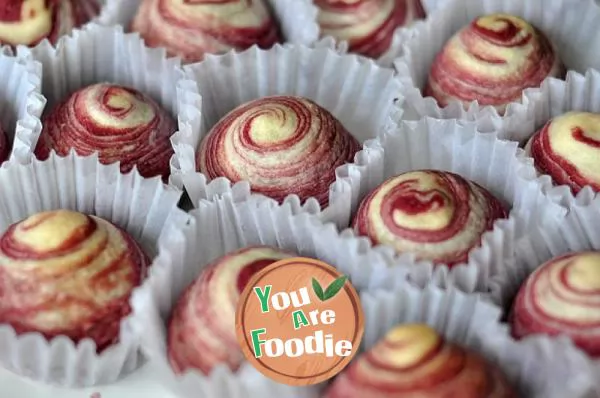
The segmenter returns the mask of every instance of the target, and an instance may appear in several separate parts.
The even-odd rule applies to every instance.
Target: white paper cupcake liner
[[[135,171],[122,175],[118,164],[107,166],[99,164],[97,156],[81,157],[72,154],[63,158],[53,155],[45,162],[35,160],[27,166],[8,161],[0,170],[0,181],[6,188],[0,194],[0,225],[3,232],[11,225],[41,211],[60,209],[68,209],[98,216],[114,223],[125,230],[140,243],[149,257],[154,258],[157,254],[161,234],[166,225],[184,225],[189,216],[177,209],[181,191],[163,184],[159,178],[144,179]],[[119,342],[97,355],[94,341],[86,339],[76,345],[69,339],[60,336],[48,342],[40,333],[29,333],[17,336],[13,328],[5,324],[0,326],[0,361],[3,366],[17,374],[43,382],[69,387],[77,387],[111,383],[120,376],[133,370],[139,365],[139,337],[134,332],[131,325],[136,316],[134,312],[122,321]]]
[[[185,132],[176,132],[172,137],[172,142],[189,142],[192,146],[198,139],[199,131],[188,127],[200,102],[195,83],[185,80],[178,58],[167,58],[164,49],[148,49],[137,34],[124,34],[122,27],[106,27],[95,24],[89,24],[82,30],[76,30],[69,36],[63,37],[54,48],[48,41],[44,41],[34,48],[19,46],[16,53],[19,58],[28,61],[37,61],[42,64],[42,92],[48,101],[45,111],[49,111],[60,101],[79,89],[95,83],[108,82],[125,85],[137,89],[153,98],[168,111],[178,122],[178,127]],[[17,161],[28,162],[34,157],[33,152],[41,131],[31,131],[29,140],[17,140],[13,153]]]
[[[424,323],[434,328],[448,340],[477,352],[502,369],[511,383],[518,391],[520,397],[535,398],[593,397],[594,375],[582,355],[563,341],[550,344],[542,339],[534,338],[518,341],[511,339],[506,327],[499,322],[500,310],[475,295],[465,295],[455,290],[443,291],[431,286],[423,290],[407,286],[391,292],[387,291],[367,292],[360,295],[365,315],[365,323],[364,348],[369,349],[391,329],[398,324],[411,323]]]
[[[317,9],[313,4],[311,0],[268,0],[271,7],[278,21],[286,43],[292,43],[310,45],[318,40],[318,26],[316,22]],[[106,3],[100,15],[97,19],[98,23],[109,26],[114,25],[120,25],[129,30],[131,24],[142,1],[143,0],[106,0]]]
[[[227,113],[247,101],[271,95],[297,95],[307,97],[327,109],[336,116],[351,134],[365,145],[355,157],[353,162],[336,169],[337,181],[330,190],[329,205],[321,214],[322,220],[334,222],[343,227],[348,225],[352,209],[358,205],[356,199],[365,186],[381,169],[382,150],[372,140],[381,132],[392,128],[401,116],[401,112],[393,107],[394,99],[401,100],[399,84],[394,78],[391,70],[378,67],[375,63],[352,55],[341,55],[324,44],[316,49],[303,46],[277,46],[267,51],[254,48],[244,52],[207,57],[203,62],[184,67],[187,77],[197,82],[202,101],[202,112],[196,114],[193,127],[199,126],[202,138]],[[193,203],[231,191],[248,192],[250,188],[248,182],[240,182],[231,187],[231,183],[222,177],[209,182],[204,175],[196,171],[195,153],[197,145],[175,145],[177,160],[171,183],[185,188]],[[320,210],[318,203],[313,197],[302,204],[297,196],[289,196],[284,202],[291,204],[294,209],[316,213]],[[352,200],[340,200],[336,195],[340,192],[352,192]]]
[[[184,397],[223,398],[258,396],[269,398],[294,397],[316,397],[316,388],[294,388],[276,383],[263,376],[249,364],[243,365],[239,372],[234,373],[223,367],[217,369],[208,377],[192,371],[181,377],[175,376],[169,367],[166,355],[166,332],[165,321],[169,319],[170,312],[183,291],[198,275],[203,267],[215,259],[240,248],[255,245],[268,245],[309,257],[319,258],[332,264],[343,263],[350,269],[360,269],[362,258],[353,258],[347,247],[335,236],[329,241],[326,230],[334,230],[333,225],[323,226],[316,218],[304,213],[293,217],[289,205],[274,206],[272,201],[255,198],[236,204],[232,197],[228,196],[210,202],[203,200],[190,214],[193,219],[185,229],[165,232],[165,240],[161,241],[161,253],[153,265],[146,285],[136,293],[133,299],[133,305],[142,317],[135,318],[143,340],[144,351],[150,359],[165,369],[165,374],[169,374],[170,385]],[[372,257],[373,266],[386,267],[381,258]],[[349,276],[355,284],[354,275]],[[369,276],[361,276],[364,281]]]
[[[474,101],[467,111],[457,101],[442,109],[432,97],[423,97],[421,90],[426,83],[431,65],[436,55],[451,36],[478,16],[496,12],[504,12],[522,17],[539,28],[557,48],[559,56],[565,63],[568,69],[584,72],[588,67],[600,68],[600,53],[588,49],[600,47],[600,33],[596,28],[600,23],[600,11],[593,0],[560,1],[556,0],[533,0],[529,1],[513,0],[445,0],[442,7],[431,15],[427,22],[415,25],[415,33],[412,39],[408,40],[403,48],[401,57],[396,60],[395,67],[403,84],[405,119],[410,120],[417,120],[421,117],[428,116],[445,119],[453,118],[479,122],[488,127],[491,118],[502,138],[521,140],[533,127],[535,107],[529,99],[539,91],[536,87],[526,90],[532,93],[528,96],[523,96],[521,103],[515,102],[509,105],[504,116],[499,116],[496,110],[489,106],[480,106]],[[577,43],[586,43],[585,47]]]
[[[412,170],[434,169],[454,172],[485,187],[511,209],[508,219],[495,221],[494,229],[483,234],[481,245],[471,251],[466,264],[456,265],[450,269],[444,265],[434,265],[427,261],[416,261],[413,254],[395,255],[393,248],[383,245],[373,248],[397,268],[402,268],[412,282],[422,287],[430,283],[440,286],[455,286],[464,292],[486,291],[490,278],[504,270],[504,261],[512,256],[515,240],[527,233],[533,224],[552,221],[564,214],[565,209],[546,196],[540,186],[541,182],[536,176],[535,170],[516,142],[499,140],[496,134],[477,132],[475,123],[458,123],[452,120],[438,120],[426,118],[418,122],[401,121],[397,130],[385,132],[375,144],[384,149],[383,167],[364,185],[365,191],[360,191],[359,199],[391,177]],[[398,279],[391,278],[387,272],[374,272],[370,282],[377,287],[388,287]],[[335,197],[342,202],[355,201],[351,191],[338,191],[334,188]],[[369,239],[363,237],[354,237],[366,253],[371,252]],[[347,229],[341,236],[351,240],[355,232]],[[368,268],[368,263],[362,267]]]
[[[9,143],[13,146],[12,153],[24,146],[30,146],[33,141],[37,139],[42,128],[40,118],[47,100],[41,94],[41,65],[37,62],[17,59],[9,54],[13,52],[7,47],[0,52],[0,124],[7,135]]]

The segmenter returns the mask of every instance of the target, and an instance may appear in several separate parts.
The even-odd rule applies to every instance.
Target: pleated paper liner
[[[140,244],[151,259],[158,254],[162,231],[167,224],[173,228],[186,223],[188,216],[176,208],[181,192],[177,189],[165,186],[159,178],[143,179],[135,170],[125,175],[121,174],[118,163],[107,166],[99,164],[97,156],[81,157],[72,154],[63,158],[53,155],[45,162],[35,160],[27,166],[8,161],[0,170],[0,180],[5,188],[0,193],[0,223],[3,232],[11,225],[41,211],[67,209],[95,215],[110,221],[124,229]],[[110,383],[140,366],[139,339],[132,328],[133,319],[138,315],[134,312],[122,320],[118,343],[97,354],[95,343],[88,338],[77,344],[64,337],[58,337],[48,341],[40,333],[28,333],[17,336],[10,325],[0,325],[0,361],[4,367],[18,374],[41,382],[68,387],[79,387]]]
[[[393,291],[364,292],[361,297],[365,315],[365,328],[364,345],[367,350],[385,335],[387,331],[399,324],[410,323],[424,323],[434,328],[448,340],[482,354],[487,360],[501,368],[520,397],[537,398],[561,398],[566,397],[589,398],[593,397],[594,374],[580,353],[560,341],[550,344],[543,339],[534,338],[518,341],[511,339],[506,327],[499,322],[500,310],[476,295],[467,295],[455,290],[443,291],[431,286],[423,290],[406,285]]]
[[[421,117],[427,116],[444,119],[453,118],[479,122],[482,128],[489,128],[490,123],[498,129],[502,138],[521,141],[533,127],[535,105],[531,100],[539,90],[535,88],[528,89],[532,94],[522,97],[522,101],[511,103],[503,116],[499,116],[497,111],[489,106],[480,106],[474,101],[467,111],[459,102],[454,102],[443,108],[431,97],[424,97],[421,90],[425,87],[431,65],[436,55],[451,36],[478,16],[494,13],[502,12],[522,17],[540,29],[556,47],[559,56],[569,69],[582,72],[591,67],[600,68],[600,53],[588,49],[600,47],[600,34],[596,28],[600,22],[600,11],[593,0],[564,1],[556,0],[535,0],[524,2],[520,0],[446,0],[439,12],[434,12],[426,22],[414,27],[414,37],[405,44],[401,56],[395,61],[395,66],[403,85],[405,119],[410,120],[417,120]],[[584,47],[578,43],[588,43]]]
[[[309,98],[332,113],[356,139],[364,143],[363,150],[354,156],[354,163],[336,169],[337,181],[330,190],[329,205],[321,214],[323,220],[334,222],[342,227],[347,226],[352,212],[358,205],[357,199],[369,185],[369,181],[380,172],[382,151],[373,141],[381,132],[393,128],[402,113],[393,107],[394,100],[401,98],[400,88],[391,70],[378,67],[375,63],[352,55],[342,55],[324,45],[316,48],[297,45],[278,46],[266,51],[255,48],[239,53],[232,52],[218,56],[208,56],[203,62],[183,67],[187,77],[197,82],[202,101],[202,110],[190,126],[191,130],[200,129],[200,137],[204,137],[213,126],[227,113],[247,101],[272,95],[297,95]],[[209,182],[204,175],[196,171],[196,146],[182,143],[175,145],[177,160],[171,181],[176,186],[185,187],[193,203],[231,191],[249,191],[248,182],[237,183],[230,189],[231,183],[222,177]],[[316,198],[310,198],[302,204],[297,196],[288,196],[284,202],[289,203],[298,211],[318,213],[320,209]],[[336,198],[337,192],[352,192],[350,200]]]
[[[32,142],[36,141],[42,128],[40,119],[46,102],[45,98],[41,95],[41,65],[35,61],[20,60],[12,56],[10,48],[6,47],[0,54],[0,125],[6,134],[13,153],[18,152],[13,156],[18,156],[19,148],[32,146]]]
[[[535,103],[536,110],[534,124],[531,129],[524,132],[524,139],[523,144],[550,120],[571,111],[600,113],[600,72],[594,69],[588,69],[584,75],[571,70],[567,75],[565,80],[553,79],[547,79],[542,85],[540,90],[530,100]],[[543,174],[537,174],[541,179],[540,189],[552,200],[570,210],[577,211],[576,208],[591,207],[600,213],[600,201],[597,194],[588,186],[584,187],[578,194],[574,195],[571,189],[567,186],[554,184],[550,176]],[[533,159],[526,152],[528,161],[534,165]]]
[[[317,10],[311,0],[267,0],[274,13],[284,37],[286,43],[303,44],[308,45],[312,44],[318,40],[318,26],[316,23],[316,16]],[[112,25],[120,25],[129,29],[139,7],[143,0],[106,0],[105,5],[100,15],[97,20],[100,24],[111,26]]]
[[[42,93],[48,100],[45,112],[49,111],[56,105],[74,92],[92,84],[106,82],[124,85],[136,89],[149,96],[170,113],[185,133],[174,132],[172,142],[188,142],[192,144],[198,140],[197,131],[188,128],[201,102],[195,82],[186,81],[180,68],[180,61],[175,58],[167,58],[164,49],[148,49],[137,34],[124,34],[122,27],[106,27],[89,23],[83,30],[75,30],[71,36],[64,36],[54,48],[48,41],[44,41],[34,48],[19,46],[17,52],[19,58],[28,61],[36,61],[42,64]],[[16,142],[14,152],[16,160],[26,163],[31,159],[40,134],[39,130],[29,132],[30,139]]]
[[[472,249],[465,264],[454,265],[451,269],[444,265],[435,265],[427,261],[416,261],[413,254],[396,255],[391,247],[382,244],[373,249],[388,259],[388,263],[403,268],[412,282],[423,287],[432,282],[438,286],[455,286],[464,292],[486,291],[490,277],[502,272],[504,261],[512,256],[515,240],[528,233],[530,227],[540,220],[551,221],[564,214],[565,209],[551,200],[544,194],[534,169],[516,142],[499,140],[496,134],[477,132],[475,123],[460,123],[456,121],[426,118],[418,122],[401,121],[397,129],[381,135],[378,147],[384,148],[383,165],[378,174],[369,179],[367,192],[371,190],[393,176],[410,171],[429,169],[451,171],[479,184],[488,190],[510,208],[509,218],[495,221],[493,229],[483,234],[480,246]],[[386,273],[375,273],[372,283],[380,287],[385,287],[397,280]],[[350,191],[334,192],[339,201],[353,200]],[[364,237],[354,237],[365,250],[370,250],[370,241]],[[341,235],[351,240],[354,232],[346,229]],[[377,275],[382,275],[376,282]]]

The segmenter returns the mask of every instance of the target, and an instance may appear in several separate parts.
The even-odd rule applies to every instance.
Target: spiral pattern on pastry
[[[94,340],[99,352],[118,341],[121,319],[131,312],[129,300],[132,290],[142,282],[150,262],[137,243],[125,232],[103,219],[67,210],[58,210],[39,213],[10,226],[0,239],[0,323],[10,324],[17,333],[38,332],[50,339],[60,335],[68,337],[76,343],[87,337]]]
[[[527,151],[534,160],[534,165],[540,173],[549,175],[556,185],[568,185],[575,195],[586,186],[590,186],[595,192],[600,192],[600,124],[600,114],[584,112],[568,112],[550,121],[530,139],[526,148]]]
[[[87,22],[99,13],[100,5],[97,0],[12,0],[3,2],[0,6],[0,44],[6,44],[15,46],[20,44],[33,46],[46,38],[54,44],[62,36],[69,33],[72,29],[80,26]]]
[[[253,191],[282,202],[287,195],[296,194],[303,200],[314,196],[324,208],[328,203],[330,186],[335,180],[335,171],[337,167],[353,161],[354,155],[360,150],[360,145],[331,113],[309,100],[301,97],[283,96],[274,96],[248,102],[232,111],[216,124],[202,142],[197,157],[198,169],[209,178],[226,177],[232,182],[249,181]]]
[[[165,47],[170,55],[181,57],[186,63],[202,61],[205,54],[220,54],[232,50],[245,50],[255,45],[266,50],[281,41],[279,28],[265,0],[143,0],[132,25],[132,30],[139,32],[150,47]]]
[[[566,254],[553,259],[540,266],[526,281],[521,287],[514,302],[510,317],[513,336],[519,338],[535,334],[560,335],[568,335],[575,344],[594,358],[600,358],[600,252],[580,252]]]
[[[61,156],[66,156],[73,148],[78,154],[86,156],[98,151],[100,161],[106,165],[119,161],[123,173],[130,172],[135,165],[143,177],[153,177],[159,175],[166,179],[169,174],[169,161],[174,152],[169,138],[177,129],[174,119],[151,98],[134,89],[105,83],[89,86],[76,92],[42,118],[44,127],[35,151],[37,158],[45,160],[53,149]]]
[[[402,397],[436,398],[442,397],[497,398],[517,398],[516,394],[501,371],[477,354],[445,341],[436,331],[425,325],[415,324],[396,326],[379,342],[371,349],[356,359],[339,375],[325,392],[324,398],[379,398]]]
[[[264,268],[280,260],[291,257],[292,255],[271,247],[261,246],[254,246],[235,251],[218,259],[204,269],[194,283],[188,287],[174,308],[168,331],[168,356],[173,370],[178,373],[182,373],[189,369],[196,369],[208,375],[216,365],[225,364],[232,370],[237,370],[243,361],[244,357],[236,337],[235,314],[240,295],[252,277]]]
[[[492,229],[495,220],[507,217],[507,213],[501,202],[480,186],[453,173],[433,170],[423,170],[405,173],[387,180],[363,200],[353,222],[353,227],[358,234],[369,237],[373,244],[386,244],[394,247],[397,253],[414,253],[418,260],[428,260],[436,264],[445,264],[451,267],[467,261],[470,250],[479,245],[483,234]]]
[[[478,18],[451,38],[436,57],[432,65],[424,94],[435,98],[441,106],[446,106],[449,102],[457,100],[462,102],[466,108],[476,99],[480,105],[490,105],[495,107],[500,113],[504,112],[507,105],[512,102],[520,102],[523,89],[540,86],[546,77],[562,77],[565,72],[563,65],[551,43],[545,35],[532,25],[520,18],[505,14],[494,14]]]
[[[409,24],[415,20],[425,18],[425,13],[419,0],[355,0],[351,1],[329,0],[316,0],[315,4],[319,9],[318,21],[321,29],[321,36],[331,36],[349,43],[349,51],[373,58],[377,58],[381,56],[389,49],[396,29]]]

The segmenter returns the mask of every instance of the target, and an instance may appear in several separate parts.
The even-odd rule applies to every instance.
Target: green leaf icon
[[[322,301],[324,301],[324,293],[322,288],[318,281],[314,278],[312,278],[312,283],[313,289],[318,298]]]
[[[324,293],[322,302],[328,300],[332,298],[342,289],[348,278],[347,276],[342,276],[338,278],[333,282],[327,288]]]

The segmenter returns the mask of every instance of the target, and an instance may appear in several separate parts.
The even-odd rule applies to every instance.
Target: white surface
[[[80,398],[90,398],[95,393],[100,393],[99,398],[174,398],[178,397],[160,383],[160,375],[158,370],[149,365],[147,365],[115,384],[104,387],[96,387],[81,389],[70,389],[50,387],[46,385],[28,380],[15,375],[5,370],[0,370],[0,398]]]

